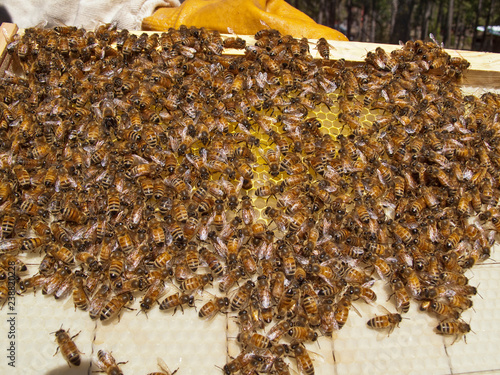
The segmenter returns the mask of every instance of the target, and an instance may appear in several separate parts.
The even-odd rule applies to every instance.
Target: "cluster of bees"
[[[365,63],[351,65],[342,60],[330,60],[330,46],[321,38],[315,46],[323,59],[315,60],[310,53],[311,43],[268,29],[256,33],[254,46],[235,36],[222,38],[216,31],[183,27],[160,34],[136,35],[104,24],[92,31],[68,27],[26,29],[23,35],[16,35],[6,47],[20,72],[6,74],[0,81],[0,265],[16,262],[18,292],[40,289],[59,300],[70,295],[76,307],[105,322],[115,318],[137,299],[144,314],[156,306],[165,311],[195,306],[195,297],[212,284],[220,293],[198,309],[199,317],[209,320],[221,312],[234,315],[239,327],[238,341],[242,352],[223,367],[224,374],[290,373],[288,357],[295,361],[301,374],[314,374],[313,361],[304,344],[315,341],[319,335],[331,336],[345,325],[354,302],[374,304],[377,297],[372,287],[376,279],[390,287],[397,312],[369,319],[368,327],[392,330],[409,310],[411,301],[440,320],[436,333],[460,337],[471,329],[459,316],[473,305],[471,298],[477,291],[463,274],[475,264],[488,258],[500,227],[498,170],[500,166],[499,96],[487,93],[480,98],[462,95],[458,83],[469,63],[460,58],[451,58],[436,42],[411,41],[389,54],[380,48],[367,54]],[[25,253],[42,256],[37,274],[29,275],[22,260]],[[319,119],[315,114],[319,109],[336,115],[335,125]],[[222,54],[225,48],[240,49],[244,54],[233,56]],[[166,296],[166,286],[176,285],[180,292]],[[5,300],[7,293],[3,271],[0,297]]]

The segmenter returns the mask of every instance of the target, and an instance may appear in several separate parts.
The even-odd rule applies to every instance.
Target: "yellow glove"
[[[162,31],[171,28],[177,28],[181,25],[200,27],[204,27],[208,29],[217,30],[222,33],[227,33],[229,27],[235,34],[246,35],[253,35],[258,31],[266,28],[264,24],[286,35],[316,39],[323,37],[327,39],[344,41],[348,40],[343,34],[333,29],[319,24],[302,12],[296,9],[282,0],[187,0],[178,8],[160,8],[151,16],[144,19],[142,25],[144,30]]]

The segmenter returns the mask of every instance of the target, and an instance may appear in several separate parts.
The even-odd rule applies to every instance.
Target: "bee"
[[[276,196],[278,193],[283,192],[283,187],[282,185],[274,184],[268,184],[258,187],[254,192],[255,196],[260,197],[265,197]]]
[[[121,310],[134,300],[134,298],[131,292],[125,292],[112,298],[106,303],[105,303],[100,312],[99,317],[102,322],[108,321],[117,316],[119,317]]]
[[[152,241],[155,245],[160,246],[166,242],[166,237],[164,229],[160,221],[156,220],[152,220],[150,223],[149,227],[150,231],[150,237]]]
[[[226,297],[216,297],[211,300],[201,307],[198,314],[200,318],[208,320],[214,318],[217,313],[222,312],[229,306],[229,299]]]
[[[291,344],[291,348],[294,352],[295,359],[297,363],[297,366],[300,372],[304,373],[306,375],[314,375],[314,367],[311,359],[306,349],[302,343],[295,342]]]
[[[250,196],[244,195],[241,200],[242,219],[243,219],[244,224],[248,226],[252,224],[255,218],[255,213]]]
[[[244,271],[247,275],[252,275],[256,273],[257,271],[257,263],[254,257],[251,253],[249,249],[246,247],[242,249],[238,255],[239,260],[240,259],[242,267],[243,267]]]
[[[200,264],[200,260],[198,251],[195,243],[188,243],[188,246],[186,250],[185,256],[185,260],[188,267],[192,272],[196,272]]]
[[[423,301],[420,306],[420,311],[427,311],[432,312],[440,316],[447,318],[451,318],[456,319],[460,316],[459,312],[449,305],[433,300],[428,301]]]
[[[223,229],[226,222],[226,218],[224,210],[224,201],[218,198],[215,202],[215,207],[214,212],[211,218],[212,218],[212,222],[215,227],[216,231],[220,232]]]
[[[390,264],[388,263],[383,259],[375,255],[372,255],[368,257],[367,262],[373,265],[373,266],[379,275],[381,279],[390,280],[391,277],[393,273],[393,270]]]
[[[271,341],[265,336],[258,333],[245,331],[239,333],[237,337],[237,341],[243,344],[245,347],[259,349],[269,349],[272,345]]]
[[[72,205],[67,205],[69,206],[64,207],[61,213],[62,219],[68,222],[71,222],[76,223],[81,225],[86,223],[87,221],[87,217],[83,212]]]
[[[462,321],[456,320],[441,322],[436,328],[437,333],[443,335],[455,335],[455,342],[459,338],[463,336],[471,331],[470,325]]]
[[[261,155],[266,161],[269,167],[269,173],[274,177],[276,177],[280,172],[280,152],[279,148],[276,149],[270,148],[265,151],[265,153],[262,149],[258,149]]]
[[[120,248],[124,254],[130,254],[134,248],[135,244],[133,240],[130,232],[124,226],[120,226],[117,230],[116,237],[118,244]]]
[[[215,254],[209,250],[205,247],[204,247],[200,250],[199,254],[202,259],[206,262],[212,273],[215,277],[219,277],[223,275],[224,270],[223,265]]]
[[[325,38],[321,38],[319,39],[318,39],[316,47],[319,54],[320,54],[321,58],[328,60],[330,59],[330,46],[326,39]]]
[[[119,277],[121,276],[125,269],[125,255],[122,250],[117,250],[113,252],[112,251],[109,261],[108,276],[111,281],[115,280]]]
[[[446,240],[445,245],[446,250],[451,250],[455,249],[462,240],[463,235],[463,231],[462,230],[457,228],[450,234]]]
[[[127,362],[117,362],[112,355],[111,352],[107,352],[103,350],[99,350],[97,354],[98,361],[97,364],[100,369],[108,375],[124,375],[118,365],[126,363]]]
[[[236,293],[231,300],[230,306],[232,311],[241,310],[246,307],[248,303],[253,290],[255,288],[255,284],[252,280],[248,280],[245,284],[238,288]]]
[[[174,309],[174,315],[177,308],[180,307],[183,311],[183,305],[194,306],[194,297],[187,294],[182,294],[178,293],[173,295],[166,297],[159,305],[160,310],[165,310]]]
[[[31,185],[31,178],[29,174],[24,167],[18,164],[17,164],[12,169],[19,184],[23,189],[28,189]]]
[[[288,336],[289,336],[294,340],[300,342],[310,341],[312,342],[317,340],[318,334],[312,329],[308,327],[299,326],[295,326],[290,328],[287,332]]]
[[[468,298],[469,297],[456,293],[452,293],[454,294],[447,295],[446,297],[449,303],[452,308],[457,308],[461,310],[465,310],[470,308],[474,305],[473,304],[472,300]]]
[[[109,216],[116,216],[120,210],[121,204],[121,200],[119,195],[116,189],[110,189],[109,191],[108,189],[107,200],[107,207],[106,211]]]
[[[61,328],[55,332],[56,340],[58,347],[56,351],[60,350],[62,355],[71,367],[71,365],[78,366],[81,364],[80,352],[77,347],[73,340],[79,333],[71,337],[68,332]]]
[[[403,313],[407,313],[409,311],[410,303],[410,299],[409,295],[404,286],[403,282],[397,277],[393,277],[391,281],[391,286],[393,290],[396,302],[396,308],[399,312]]]
[[[413,241],[413,237],[410,231],[406,228],[400,224],[396,222],[397,223],[392,223],[390,227],[392,230],[395,236],[401,240],[401,241],[407,245],[411,243]]]
[[[299,295],[298,289],[291,287],[286,290],[281,297],[278,303],[277,307],[277,311],[276,318],[280,320],[289,317],[293,316],[293,310],[297,303],[297,299]]]
[[[16,216],[14,216],[8,213],[6,213],[3,217],[0,224],[1,235],[0,236],[1,238],[5,238],[9,237],[12,233],[16,224],[17,220]]]
[[[205,286],[213,281],[213,279],[212,275],[208,274],[202,274],[204,275],[199,274],[201,275],[196,275],[181,281],[180,285],[180,289],[186,292],[189,292],[201,289],[203,289]]]
[[[89,315],[92,320],[97,319],[100,315],[102,309],[106,303],[109,296],[111,292],[111,288],[106,284],[102,284],[95,294],[90,298],[88,310],[89,310]]]
[[[367,322],[367,325],[371,328],[379,330],[380,329],[389,329],[389,334],[393,331],[396,326],[398,326],[402,319],[401,315],[397,313],[390,313],[388,314],[374,317]]]
[[[56,260],[69,265],[74,263],[74,256],[73,252],[69,249],[63,246],[49,246],[46,250],[47,254],[49,254],[55,258]]]
[[[274,59],[273,59],[268,55],[261,55],[260,58],[263,68],[269,73],[271,73],[277,76],[281,75],[280,74],[280,66],[276,63]]]
[[[53,295],[56,297],[65,290],[60,290],[60,288],[66,289],[66,283],[71,280],[71,276],[72,272],[68,265],[60,268],[52,275],[48,277],[42,287],[42,294],[47,295]]]
[[[163,280],[160,278],[154,278],[152,282],[147,289],[141,301],[140,305],[141,311],[145,313],[151,309],[153,304],[159,300],[163,294],[165,290],[165,286]]]
[[[353,100],[355,96],[359,93],[359,86],[356,78],[351,70],[345,70],[342,74],[342,80],[345,93],[347,99],[349,100]]]
[[[160,358],[157,359],[159,368],[163,371],[161,372],[155,372],[149,373],[146,375],[174,375],[177,373],[178,369],[177,369],[172,372],[164,361]]]
[[[219,284],[219,291],[222,293],[227,293],[239,279],[245,276],[245,274],[242,268],[238,267],[231,270],[222,277]]]
[[[4,181],[0,181],[0,204],[2,204],[8,200],[12,192],[12,188],[10,183]]]

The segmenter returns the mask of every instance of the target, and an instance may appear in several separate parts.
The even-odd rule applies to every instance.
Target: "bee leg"
[[[81,333],[81,331],[79,332],[73,336],[71,337],[71,341],[72,340],[76,337]]]

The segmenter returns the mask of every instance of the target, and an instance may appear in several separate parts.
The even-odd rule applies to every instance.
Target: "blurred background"
[[[446,48],[496,52],[500,52],[500,0],[284,0],[308,15],[318,23],[338,30],[347,36],[351,41],[355,41],[396,44],[400,41],[423,39],[428,38],[431,32],[439,42],[443,42]],[[0,22],[17,22],[9,14],[2,4],[5,0],[0,0]]]
[[[319,23],[338,30],[343,33],[352,41],[358,41],[396,44],[402,41],[421,39],[427,39],[431,32],[439,42],[443,42],[447,48],[496,52],[500,52],[500,0],[315,0],[285,0],[290,4],[302,11]]]

